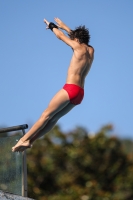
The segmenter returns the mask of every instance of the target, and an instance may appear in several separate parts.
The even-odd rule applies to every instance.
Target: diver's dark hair
[[[77,26],[75,30],[70,30],[72,31],[68,34],[69,36],[72,40],[76,38],[79,40],[79,43],[84,43],[88,45],[88,44],[90,40],[90,36],[89,31],[86,27],[85,29],[85,26],[79,26],[78,28]]]

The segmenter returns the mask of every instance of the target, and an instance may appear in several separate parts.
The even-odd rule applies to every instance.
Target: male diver
[[[33,142],[37,139],[41,137],[52,129],[59,119],[66,114],[77,105],[80,104],[83,99],[84,95],[84,87],[85,79],[91,67],[93,61],[94,55],[94,48],[89,45],[90,37],[88,29],[84,26],[80,26],[73,30],[72,30],[58,18],[54,18],[56,24],[49,22],[45,19],[44,20],[47,29],[51,29],[57,38],[61,40],[68,45],[73,49],[73,53],[71,61],[69,66],[68,71],[66,82],[62,89],[53,97],[48,106],[37,121],[31,128],[18,142],[12,149],[13,152],[19,151],[23,151],[26,149],[31,147]],[[68,36],[65,35],[60,29],[67,31]]]

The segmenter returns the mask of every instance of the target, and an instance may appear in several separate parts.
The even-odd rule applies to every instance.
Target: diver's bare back
[[[90,70],[94,55],[94,50],[92,46],[88,46],[85,44],[80,44],[79,47],[79,49],[75,50],[74,51],[70,64],[68,70],[67,80],[66,83],[70,84],[74,84],[78,85],[83,88],[84,88],[84,86],[85,78],[89,71]]]

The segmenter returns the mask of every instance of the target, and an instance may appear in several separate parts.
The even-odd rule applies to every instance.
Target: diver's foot
[[[30,144],[30,140],[24,141],[21,140],[23,139],[20,139],[17,144],[13,147],[12,148],[12,152],[21,152],[27,149],[27,148],[31,148],[32,145]]]

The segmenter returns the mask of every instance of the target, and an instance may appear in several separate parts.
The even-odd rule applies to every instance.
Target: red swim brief
[[[80,104],[83,99],[84,95],[84,89],[78,86],[79,85],[71,84],[65,84],[63,88],[65,90],[66,90],[69,96],[70,101],[71,103],[76,105]]]

